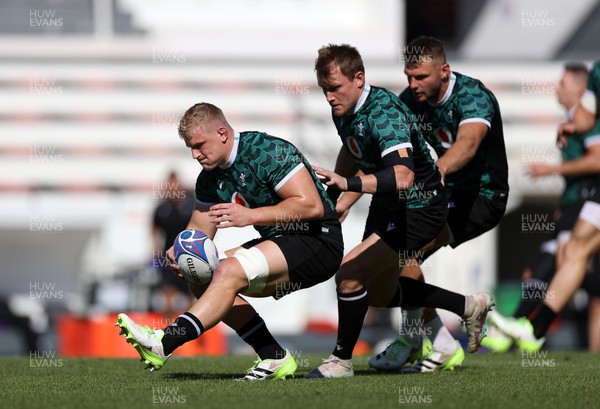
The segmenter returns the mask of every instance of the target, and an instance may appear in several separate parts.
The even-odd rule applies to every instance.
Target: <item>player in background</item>
[[[365,315],[369,306],[393,308],[399,306],[412,308],[421,306],[443,308],[463,317],[469,336],[469,352],[476,352],[482,338],[484,319],[494,302],[488,294],[479,293],[467,297],[405,277],[398,278],[398,262],[403,262],[434,239],[443,227],[447,213],[447,202],[440,175],[412,114],[397,96],[385,89],[369,85],[366,81],[363,62],[358,50],[348,45],[330,45],[319,49],[315,67],[318,83],[331,107],[333,120],[343,145],[338,155],[335,172],[315,167],[330,189],[334,187],[343,192],[368,193],[373,195],[362,242],[346,255],[336,275],[338,306],[338,332],[336,346],[328,359],[320,366],[309,373],[307,377],[341,378],[353,375],[352,353],[361,331]]]
[[[165,183],[160,184],[165,187],[161,193],[163,198],[160,203],[154,210],[152,222],[153,266],[161,266],[157,269],[161,275],[161,282],[158,289],[164,304],[163,311],[168,318],[172,318],[176,311],[186,309],[191,305],[193,297],[186,282],[173,275],[171,268],[164,263],[166,251],[171,247],[176,237],[187,225],[191,213],[194,207],[195,200],[192,193],[184,188],[175,171],[171,171]]]
[[[580,100],[572,118],[559,126],[557,136],[557,143],[559,146],[565,143],[568,136],[573,135],[583,135],[593,130],[597,124],[600,114],[597,108],[600,89],[600,59],[593,64],[589,73],[587,89]]]
[[[196,204],[187,228],[201,230],[212,239],[220,228],[253,226],[262,236],[226,253],[229,257],[221,261],[208,285],[191,287],[198,300],[187,312],[177,318],[174,324],[162,330],[151,330],[136,324],[124,314],[119,314],[117,323],[148,366],[159,370],[178,347],[197,338],[221,321],[233,328],[242,339],[254,348],[259,358],[244,379],[248,380],[279,379],[293,374],[298,366],[289,351],[283,349],[271,335],[262,319],[241,295],[281,298],[288,293],[318,284],[332,277],[340,264],[343,254],[341,227],[333,205],[309,163],[297,148],[284,140],[259,132],[236,132],[227,121],[222,111],[212,104],[199,103],[186,110],[179,126],[179,134],[203,169],[196,182]],[[176,271],[179,267],[174,263],[173,247],[166,252]]]
[[[555,236],[553,240],[543,243],[540,254],[523,273],[523,289],[527,295],[521,301],[513,316],[515,318],[527,317],[543,298],[556,267],[557,249],[563,247],[570,237],[572,229],[583,205],[600,187],[600,174],[592,171],[594,163],[600,162],[600,149],[593,147],[600,143],[599,139],[594,140],[594,131],[581,136],[570,135],[560,147],[563,162],[559,164],[534,163],[530,165],[529,174],[536,178],[556,174],[561,175],[565,181],[565,187],[561,196],[557,213]],[[562,76],[556,89],[556,96],[559,103],[565,109],[567,122],[573,119],[579,103],[585,93],[588,76],[588,70],[585,64],[581,62],[566,63]],[[505,352],[512,346],[512,339],[491,325],[482,345],[495,352]],[[592,295],[599,295],[593,277],[588,274],[581,286]],[[597,269],[598,263],[597,257],[592,266]],[[492,312],[489,317],[490,319],[500,313]],[[597,275],[600,271],[594,271]]]
[[[596,186],[581,208],[569,240],[559,252],[560,256],[559,263],[542,302],[538,304],[528,318],[509,318],[498,315],[490,318],[491,323],[513,340],[520,349],[532,352],[539,351],[545,340],[545,335],[552,322],[573,296],[584,280],[587,265],[593,255],[600,251],[600,187]],[[588,78],[588,89],[594,93],[596,104],[589,104],[584,101],[579,103],[571,121],[561,125],[558,132],[559,142],[564,144],[566,136],[585,134],[584,145],[587,151],[586,171],[590,173],[600,173],[600,122],[597,106],[600,95],[600,61],[596,61]],[[590,121],[589,118],[595,118],[595,122]]]
[[[418,37],[406,46],[404,51],[405,71],[409,85],[399,96],[415,116],[426,139],[438,155],[437,163],[449,194],[449,210],[447,223],[428,249],[420,249],[415,260],[405,263],[400,276],[423,280],[419,264],[439,248],[446,245],[455,247],[490,230],[498,224],[504,214],[508,197],[508,169],[500,110],[495,96],[480,81],[453,71],[447,63],[443,44],[434,37]],[[430,372],[440,370],[451,370],[464,362],[464,351],[444,325],[434,309],[403,311],[402,333],[383,352],[370,359],[369,365],[381,370],[400,370],[408,372]],[[345,214],[350,206],[357,200],[356,196],[342,197],[336,207],[338,214]],[[434,346],[428,356],[422,357],[424,333],[428,334]],[[410,367],[404,365],[416,361],[417,365]]]

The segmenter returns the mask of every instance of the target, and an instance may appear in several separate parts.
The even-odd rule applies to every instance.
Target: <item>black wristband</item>
[[[337,201],[342,192],[341,191],[337,186],[329,186],[326,191],[327,194],[330,200],[333,202],[334,206],[337,204]]]
[[[349,191],[358,192],[362,192],[362,181],[360,177],[358,176],[355,176],[347,178],[347,190]]]

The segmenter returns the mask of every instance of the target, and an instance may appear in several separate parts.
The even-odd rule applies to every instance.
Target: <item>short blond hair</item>
[[[213,124],[225,126],[231,128],[226,119],[221,109],[211,103],[202,102],[194,105],[187,110],[181,119],[178,127],[178,131],[180,138],[187,141],[191,137],[190,132],[196,128],[206,129],[207,126]]]

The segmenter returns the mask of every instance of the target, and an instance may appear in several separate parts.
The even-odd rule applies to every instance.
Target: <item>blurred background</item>
[[[501,311],[510,314],[522,296],[520,277],[523,268],[534,258],[541,243],[553,237],[552,214],[563,186],[560,176],[534,180],[525,175],[528,163],[560,161],[560,155],[554,144],[556,127],[566,115],[556,101],[555,90],[565,60],[581,60],[589,63],[600,56],[600,0],[419,0],[180,0],[0,0],[0,316],[0,354],[27,354],[35,350],[52,350],[66,356],[132,356],[113,325],[117,312],[134,311],[150,326],[165,327],[190,300],[177,284],[163,278],[165,228],[185,216],[199,167],[176,133],[181,114],[192,104],[206,100],[222,108],[235,130],[261,130],[296,143],[312,163],[332,169],[340,145],[328,106],[316,82],[313,66],[318,48],[328,43],[350,43],[363,54],[368,82],[400,93],[406,86],[401,55],[406,42],[421,34],[433,35],[445,42],[451,69],[482,80],[497,96],[502,111],[510,170],[510,204],[501,226],[455,250],[441,250],[423,265],[427,281],[458,292],[494,291]],[[333,281],[279,300],[251,300],[277,337],[302,349],[328,352],[333,345],[337,315]],[[587,348],[587,294],[580,291],[548,338],[550,349]],[[395,334],[399,315],[374,312],[363,332],[365,352]],[[188,353],[247,352],[227,327],[217,327],[211,339]],[[369,202],[363,197],[343,225],[347,251],[360,241]],[[252,228],[223,230],[215,241],[221,251],[257,236]],[[458,331],[458,317],[448,313],[441,318]],[[541,223],[533,231],[522,224],[532,218]]]

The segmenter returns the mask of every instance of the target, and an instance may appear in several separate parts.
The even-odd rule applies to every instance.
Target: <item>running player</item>
[[[529,268],[525,270],[523,288],[529,296],[522,299],[519,306],[513,315],[514,318],[527,317],[542,299],[556,268],[557,249],[567,242],[584,202],[594,195],[595,191],[600,189],[600,173],[590,173],[594,163],[600,162],[600,149],[593,148],[600,140],[594,140],[594,131],[581,137],[573,135],[567,137],[566,142],[560,146],[563,162],[558,165],[539,163],[531,164],[530,175],[537,178],[558,173],[565,178],[565,187],[560,199],[554,239],[541,245],[542,251]],[[588,77],[588,70],[585,64],[573,62],[565,64],[565,69],[556,89],[556,95],[559,103],[565,108],[567,121],[572,120],[586,88]],[[495,352],[503,352],[509,349],[513,340],[491,326],[490,330],[482,345]],[[591,279],[583,282],[583,288],[593,293],[597,292]],[[490,317],[499,314],[494,312]]]
[[[235,132],[220,109],[208,103],[199,103],[187,110],[179,125],[179,134],[203,169],[196,182],[196,205],[187,228],[199,229],[212,238],[220,228],[253,226],[262,236],[226,253],[229,257],[221,261],[207,287],[191,286],[199,300],[170,327],[154,331],[136,324],[126,314],[119,314],[117,323],[148,366],[158,371],[178,347],[197,338],[222,320],[258,352],[259,359],[244,378],[248,380],[277,379],[293,375],[297,366],[294,358],[275,341],[260,317],[241,295],[279,298],[295,290],[311,287],[332,277],[340,264],[343,254],[341,228],[333,205],[307,160],[292,144],[261,132]],[[174,264],[173,248],[166,253]]]
[[[437,163],[449,194],[449,211],[447,223],[436,238],[432,249],[419,257],[421,262],[442,246],[449,245],[453,248],[490,230],[498,224],[504,214],[508,197],[508,169],[500,110],[495,96],[478,80],[453,71],[447,63],[443,44],[434,37],[419,37],[408,44],[404,49],[405,71],[410,86],[399,95],[419,121],[421,129],[426,129],[425,138],[438,154]],[[426,310],[423,320],[422,310],[405,311],[402,335],[398,336],[383,352],[370,359],[369,365],[381,370],[401,370],[409,372],[429,372],[439,370],[451,370],[464,362],[464,353],[459,343],[452,336],[433,309]],[[422,273],[418,262],[409,262],[402,270],[401,275],[422,280]],[[423,333],[429,334],[433,345],[429,355],[422,358]],[[413,361],[419,361],[414,367],[402,367]],[[425,329],[417,328],[424,321]]]
[[[591,257],[600,251],[600,186],[596,186],[581,208],[570,238],[564,248],[564,255],[550,284],[543,300],[527,318],[509,318],[498,315],[490,318],[490,322],[513,340],[520,349],[532,352],[538,351],[542,346],[545,340],[545,335],[552,322],[572,297],[584,280],[587,265]],[[576,133],[589,133],[583,141],[587,151],[586,169],[590,173],[600,173],[600,114],[597,107],[600,96],[600,61],[596,61],[588,78],[588,89],[595,94],[596,104],[579,104],[571,122],[559,126],[559,138]],[[595,124],[589,121],[589,117],[595,117]]]
[[[309,373],[308,377],[339,378],[353,376],[352,355],[369,305],[377,307],[416,307],[423,306],[444,308],[464,318],[469,336],[469,352],[475,352],[480,344],[484,319],[494,302],[489,295],[480,293],[467,297],[405,277],[398,279],[398,267],[409,255],[425,246],[437,236],[445,223],[447,212],[446,198],[440,175],[412,114],[396,95],[382,88],[371,86],[366,82],[362,58],[356,49],[348,45],[330,45],[319,50],[315,66],[318,81],[332,110],[333,120],[343,144],[338,157],[335,173],[315,166],[317,173],[323,176],[329,188],[334,187],[343,192],[369,193],[373,195],[362,242],[345,256],[336,276],[339,315],[337,343],[330,357],[320,366]]]

